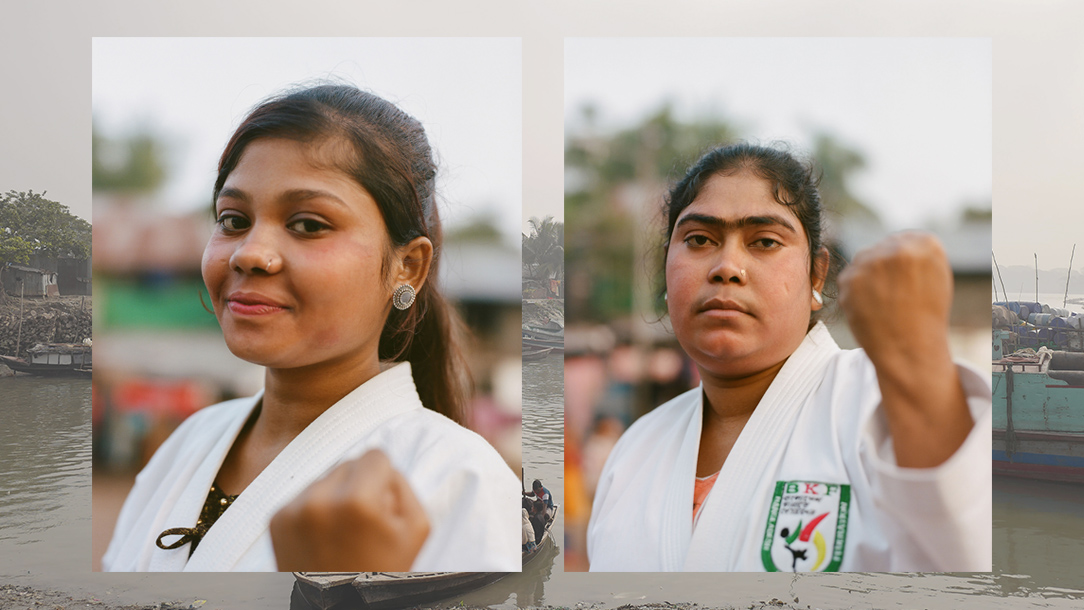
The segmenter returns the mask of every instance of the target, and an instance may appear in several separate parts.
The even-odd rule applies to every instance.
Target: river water
[[[741,605],[776,598],[821,608],[1084,608],[1084,487],[995,477],[994,494],[994,574],[929,574],[906,575],[826,574],[795,577],[782,574],[600,574],[564,573],[560,548],[536,560],[528,573],[511,576],[461,601],[503,610],[542,604],[571,606],[580,601],[599,602],[610,608],[637,602],[694,602],[710,606]],[[87,380],[45,380],[16,376],[0,381],[0,582],[64,590],[76,595],[123,603],[207,600],[206,608],[287,610],[294,580],[289,574],[98,574],[90,572],[90,430],[91,386]],[[524,365],[524,461],[527,479],[542,478],[559,503],[563,503],[561,359],[553,358]],[[563,519],[554,526],[558,541],[562,540]]]

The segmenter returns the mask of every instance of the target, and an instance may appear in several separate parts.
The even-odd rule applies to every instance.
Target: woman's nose
[[[718,249],[718,255],[710,272],[710,281],[714,283],[727,283],[746,284],[748,273],[746,269],[744,253],[742,249],[736,245],[728,244]]]
[[[244,239],[237,246],[230,258],[230,267],[239,272],[249,274],[270,274],[278,272],[282,266],[282,259],[278,252],[274,237],[270,232],[254,225],[248,232]]]

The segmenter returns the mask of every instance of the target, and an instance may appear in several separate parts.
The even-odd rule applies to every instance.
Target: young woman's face
[[[806,334],[813,307],[809,244],[802,225],[790,208],[774,200],[769,182],[747,171],[731,175],[716,175],[707,180],[694,201],[679,215],[672,233],[666,259],[667,303],[672,324],[679,343],[704,372],[723,378],[737,378],[763,371],[785,360],[798,346]]]
[[[381,213],[370,193],[341,171],[314,164],[312,146],[289,140],[271,138],[252,141],[225,182],[216,202],[217,227],[204,252],[202,273],[229,349],[241,359],[273,368],[292,368],[337,361],[376,364],[380,333],[390,307],[390,292],[381,267],[390,243]]]

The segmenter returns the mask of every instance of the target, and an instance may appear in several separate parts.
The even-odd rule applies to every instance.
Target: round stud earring
[[[415,289],[410,284],[402,284],[395,289],[392,296],[392,303],[394,307],[400,310],[406,310],[412,305],[415,299],[416,295]]]

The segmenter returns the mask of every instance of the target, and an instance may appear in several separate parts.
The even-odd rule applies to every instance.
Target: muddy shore
[[[152,610],[228,610],[202,600],[161,602],[149,605],[117,605],[99,599],[75,596],[61,591],[37,589],[33,587],[5,584],[0,586],[0,609],[5,610]],[[802,606],[780,600],[773,599],[768,601],[756,602],[747,606],[707,606],[691,603],[650,603],[638,605],[629,604],[618,606],[599,603],[580,603],[571,607],[546,605],[528,610],[822,610],[808,606]],[[484,608],[474,608],[466,606],[455,606],[459,610],[487,610]]]
[[[62,591],[36,589],[31,587],[6,584],[0,586],[0,610],[73,610],[77,609],[106,610],[190,610],[204,605],[198,602],[166,602],[149,605],[114,605],[98,599],[73,596]]]

